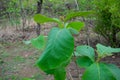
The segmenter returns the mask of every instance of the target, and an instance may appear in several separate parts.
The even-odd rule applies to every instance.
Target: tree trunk
[[[39,0],[38,2],[37,0],[37,14],[40,14],[41,12],[43,0]],[[38,23],[37,22],[36,31],[37,36],[41,35],[40,34],[41,25]]]

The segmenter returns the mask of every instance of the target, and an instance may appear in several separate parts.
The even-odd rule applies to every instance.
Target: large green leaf
[[[94,14],[94,12],[92,11],[86,11],[82,12],[76,12],[68,13],[70,14],[66,15],[65,22],[72,19],[76,17],[84,17],[88,16],[92,14]]]
[[[38,23],[43,24],[41,23],[52,22],[57,22],[58,24],[59,20],[54,18],[50,18],[40,14],[36,14],[34,17],[34,20]]]
[[[78,57],[76,60],[77,63],[79,67],[88,68],[92,63],[93,65],[93,61],[91,61],[91,59],[87,57],[83,56],[82,57]]]
[[[77,46],[76,51],[76,52],[82,56],[86,56],[90,58],[94,63],[95,59],[94,60],[95,56],[94,49],[92,47],[85,45],[81,45],[83,46]]]
[[[70,32],[68,31],[70,30],[63,28],[65,29],[53,28],[50,32],[48,36],[48,41],[45,49],[39,59],[37,63],[40,68],[44,71],[46,71],[50,70],[55,69],[62,65],[70,59],[72,55],[74,48],[74,39]]]
[[[115,65],[112,64],[108,64],[106,65],[109,70],[113,75],[116,79],[116,80],[120,80],[120,69]]]
[[[106,66],[106,64],[100,63],[95,63],[91,65],[85,72],[82,77],[82,80],[116,80],[114,76],[111,72],[111,70],[110,72]]]
[[[72,28],[78,31],[79,31],[84,27],[84,23],[82,22],[70,22],[67,26],[67,28]]]
[[[100,44],[98,44],[96,45],[98,54],[99,57],[104,57],[112,55],[112,53],[115,53],[120,52],[120,48],[113,48],[104,46]]]

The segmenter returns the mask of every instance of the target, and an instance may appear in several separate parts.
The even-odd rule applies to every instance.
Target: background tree
[[[96,23],[95,32],[96,32],[104,37],[108,42],[111,46],[116,47],[120,46],[120,44],[117,38],[117,35],[120,31],[120,22],[119,24],[120,20],[120,14],[119,16],[120,12],[120,1],[118,0],[108,0],[110,1],[106,0],[102,0],[98,1],[100,0],[95,0],[96,8],[95,6],[96,15],[96,19],[97,19]]]
[[[37,3],[37,14],[40,14],[41,12],[43,0],[38,0]],[[41,25],[38,23],[37,22],[36,32],[39,37],[40,33]]]

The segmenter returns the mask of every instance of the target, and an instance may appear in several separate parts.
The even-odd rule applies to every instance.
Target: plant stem
[[[101,57],[98,57],[96,61],[97,62],[99,62],[101,59]]]
[[[73,51],[74,56],[74,60],[76,67],[78,75],[79,74],[79,70],[77,66],[76,59],[75,53]]]
[[[96,62],[99,62],[101,59],[101,57],[100,57],[98,52],[97,51],[96,49],[95,51],[97,54],[97,57]]]

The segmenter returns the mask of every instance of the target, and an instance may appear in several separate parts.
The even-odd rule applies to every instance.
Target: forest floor
[[[22,30],[17,30],[16,32],[15,28],[6,28],[4,29],[0,29],[0,80],[53,80],[53,77],[49,75],[47,75],[39,69],[38,68],[35,64],[40,55],[42,51],[38,50],[37,50],[30,45],[26,45],[23,43],[23,39],[26,40],[28,40],[32,38],[36,37],[35,29],[33,28],[26,29],[23,36]],[[79,45],[89,44],[91,46],[95,48],[95,45],[98,43],[106,44],[106,41],[102,38],[98,36],[98,35],[94,33],[91,26],[89,26],[88,29],[83,29],[80,33],[80,34],[75,36],[75,42],[76,46]],[[81,77],[84,70],[84,69],[77,67],[77,66],[74,61],[71,61],[67,68],[67,76],[68,80],[80,80],[80,76]],[[120,55],[113,55],[113,56],[105,58],[101,61],[110,62],[108,63],[113,63],[120,67]],[[41,34],[46,35],[47,35],[51,27],[52,27],[51,24],[44,24],[43,26],[42,24]],[[89,31],[86,31],[87,30]]]

